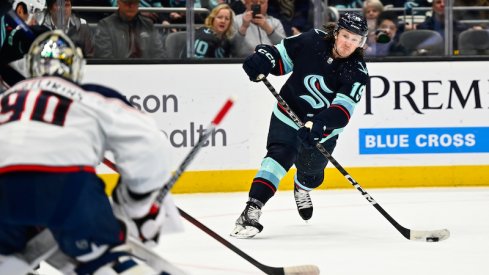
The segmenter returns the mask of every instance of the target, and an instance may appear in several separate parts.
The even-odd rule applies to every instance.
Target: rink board
[[[365,89],[349,125],[341,135],[333,156],[363,187],[480,186],[489,186],[489,80],[486,74],[487,62],[460,61],[454,62],[368,63],[371,85]],[[175,188],[177,193],[243,191],[248,189],[264,155],[268,124],[275,102],[274,98],[263,84],[248,81],[239,64],[197,64],[155,65],[88,65],[84,82],[102,83],[120,91],[137,107],[153,116],[161,129],[166,132],[172,145],[171,154],[176,167],[196,142],[199,135],[229,96],[237,96],[236,104],[197,156]],[[327,179],[321,188],[350,188],[351,186],[337,170],[329,166],[326,172]],[[107,167],[101,166],[97,170],[111,186],[117,177]],[[292,188],[293,168],[282,182],[280,189]],[[269,80],[279,90],[287,77],[270,76]]]

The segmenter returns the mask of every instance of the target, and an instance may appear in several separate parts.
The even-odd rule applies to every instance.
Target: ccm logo
[[[258,49],[258,52],[264,55],[270,60],[272,64],[272,68],[275,67],[275,62],[274,57],[270,53],[263,49]]]

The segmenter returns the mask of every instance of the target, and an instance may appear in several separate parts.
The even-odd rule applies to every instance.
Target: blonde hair
[[[224,36],[229,39],[233,36],[234,32],[234,27],[233,29],[234,21],[234,13],[230,6],[227,4],[219,4],[214,8],[206,18],[204,23],[205,27],[207,27],[213,29],[213,23],[217,15],[221,10],[226,9],[230,11],[230,23],[228,29],[224,32]]]

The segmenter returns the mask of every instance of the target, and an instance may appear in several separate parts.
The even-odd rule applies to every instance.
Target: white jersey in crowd
[[[159,188],[170,175],[168,150],[169,143],[166,137],[157,127],[154,121],[148,116],[131,106],[122,95],[115,91],[99,85],[78,85],[68,80],[57,77],[41,77],[22,81],[0,95],[0,172],[19,171],[52,171],[69,172],[68,168],[78,166],[95,167],[103,160],[106,150],[113,153],[122,180],[136,192],[145,192]]]

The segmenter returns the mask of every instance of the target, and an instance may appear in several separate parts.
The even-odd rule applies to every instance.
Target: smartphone
[[[258,13],[259,15],[261,12],[261,6],[258,4],[253,4],[251,7],[252,12],[253,16],[254,19]]]

